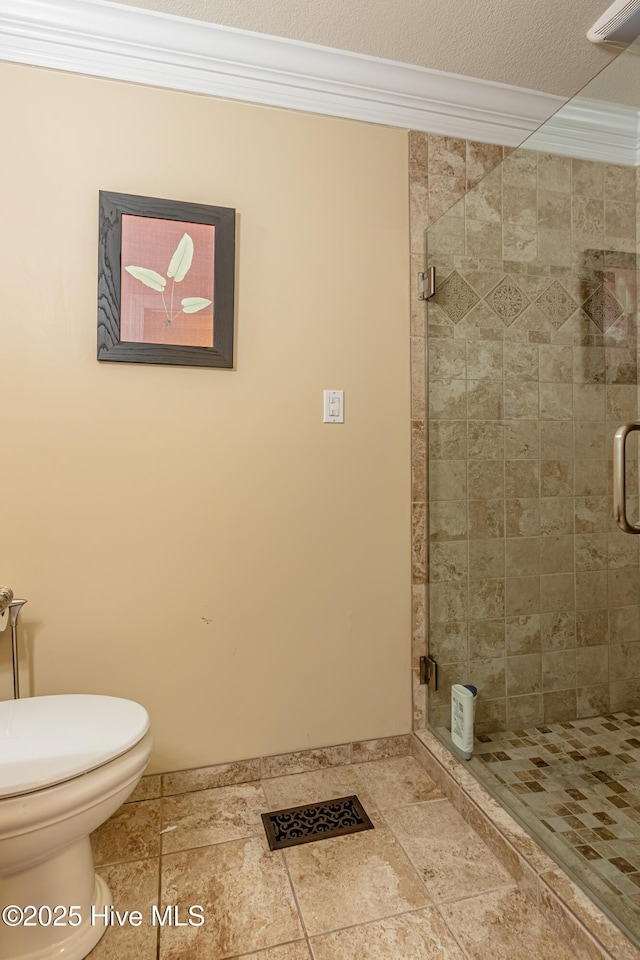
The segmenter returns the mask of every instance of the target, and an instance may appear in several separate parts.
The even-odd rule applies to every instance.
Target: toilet
[[[106,930],[100,915],[112,902],[107,884],[95,874],[89,834],[106,821],[132,793],[148,762],[152,744],[147,710],[131,700],[95,695],[53,695],[0,702],[0,908],[46,907],[38,916],[28,909],[23,916],[31,924],[11,926],[19,912],[15,910],[0,925],[0,957],[4,960],[80,960],[89,953]],[[61,907],[50,915],[47,908]]]

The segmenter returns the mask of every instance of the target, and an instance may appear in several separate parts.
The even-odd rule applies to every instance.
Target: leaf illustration
[[[171,259],[167,275],[169,278],[174,277],[176,282],[182,281],[191,266],[194,250],[194,246],[192,238],[186,232],[179,242],[177,247]]]
[[[211,300],[204,298],[193,297],[191,298],[186,298],[181,301],[184,314],[194,313],[211,304]]]
[[[125,266],[127,272],[150,288],[162,292],[166,284],[166,278],[151,269],[134,266]]]

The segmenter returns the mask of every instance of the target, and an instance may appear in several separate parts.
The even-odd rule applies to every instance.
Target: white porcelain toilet
[[[108,887],[94,872],[89,834],[108,819],[133,791],[147,764],[152,744],[148,714],[142,706],[126,699],[87,695],[57,695],[0,702],[0,909],[11,907],[77,908],[69,917],[60,910],[50,916],[46,909],[31,919],[34,925],[12,925],[19,913],[11,910],[0,924],[0,959],[8,960],[81,960],[91,951],[105,930],[104,922],[91,923],[93,906],[97,913],[112,902]]]

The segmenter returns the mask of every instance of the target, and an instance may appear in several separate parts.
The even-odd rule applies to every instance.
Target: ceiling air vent
[[[640,0],[616,0],[596,22],[587,33],[588,39],[595,43],[606,43],[629,44],[636,40],[640,33]]]

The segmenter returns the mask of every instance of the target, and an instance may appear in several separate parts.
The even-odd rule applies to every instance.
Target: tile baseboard
[[[350,742],[332,746],[183,770],[144,776],[127,802],[134,802],[242,783],[323,769],[330,767],[412,755],[412,733],[402,735]]]

